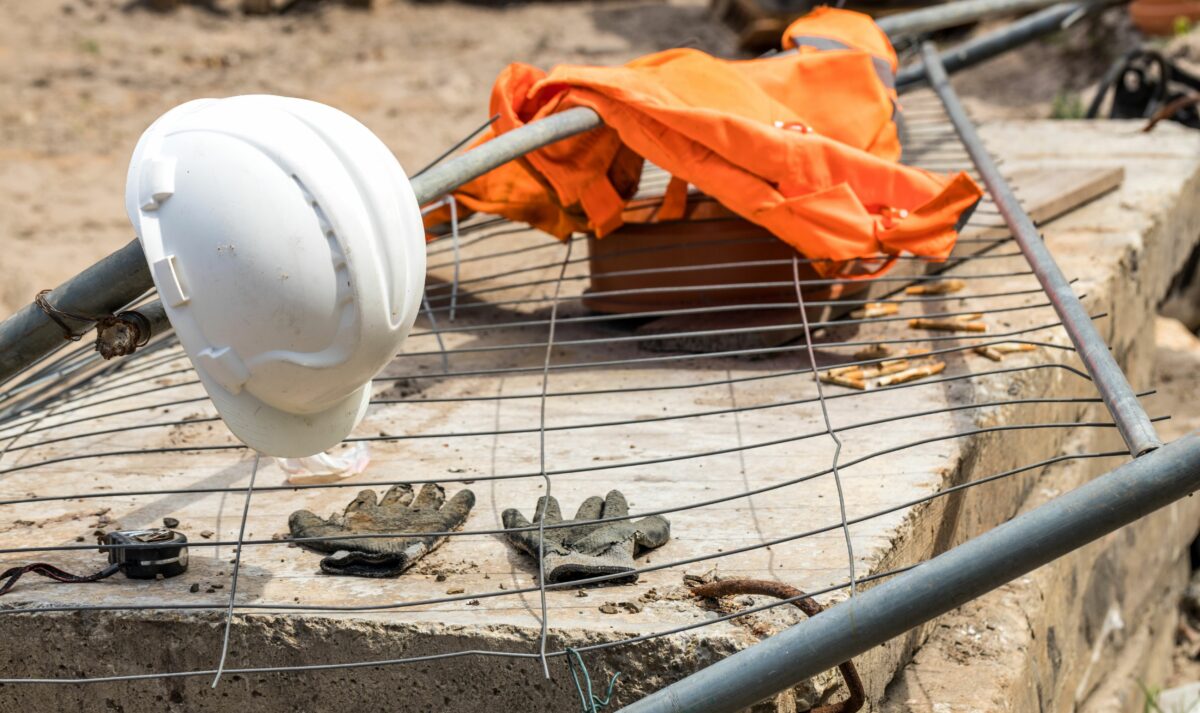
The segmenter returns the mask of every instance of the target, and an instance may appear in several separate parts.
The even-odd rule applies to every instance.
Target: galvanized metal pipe
[[[601,126],[603,122],[597,112],[585,107],[577,107],[549,116],[520,128],[503,134],[451,160],[433,167],[411,181],[419,203],[423,205],[440,197],[467,182],[516,158],[547,145]]]
[[[532,150],[600,126],[601,118],[591,109],[577,108],[553,115],[501,136],[458,157],[430,169],[413,180],[414,191],[422,204],[432,201],[466,182]],[[124,307],[153,286],[138,243],[134,241],[56,288],[50,296],[52,303],[66,310],[89,313],[112,313]],[[61,346],[61,329],[34,305],[30,304],[0,324],[0,384],[4,383]],[[944,5],[886,17],[879,21],[880,27],[894,39],[904,35],[937,29],[996,15],[1032,10],[1052,4],[1054,0],[962,0]]]
[[[947,72],[951,73],[972,66],[1015,48],[1047,34],[1063,29],[1090,11],[1107,6],[1108,2],[1068,2],[1054,5],[998,29],[975,38],[940,53],[941,60]],[[919,62],[904,67],[897,73],[896,82],[897,90],[902,92],[913,88],[926,81],[926,71],[923,63]]]
[[[102,259],[47,294],[49,303],[59,309],[74,313],[106,314],[118,311],[135,301],[154,286],[139,242],[135,240]],[[68,343],[63,328],[53,321],[35,304],[31,303],[0,324],[0,384]],[[92,324],[71,322],[71,335],[78,336],[92,330]]]
[[[1132,455],[1140,456],[1162,445],[1150,420],[1087,312],[1053,258],[1038,229],[1023,208],[987,150],[952,87],[934,45],[926,42],[922,47],[922,57],[928,72],[930,85],[939,96],[954,127],[1011,232],[1053,305]]]
[[[1194,433],[1125,465],[846,601],[622,709],[623,713],[733,713],[827,670],[1099,538],[1200,488],[1200,435]]]
[[[520,156],[554,142],[600,126],[602,122],[593,110],[581,107],[565,111],[500,136],[469,152],[430,169],[411,181],[418,201],[424,205],[466,182]],[[107,314],[121,310],[152,288],[153,284],[139,241],[135,240],[65,282],[47,296],[51,304],[62,310],[88,314]],[[31,303],[0,324],[0,385],[67,343],[62,329],[35,305]],[[72,334],[81,335],[91,330],[91,324],[79,323]]]
[[[1060,0],[960,0],[908,12],[887,16],[877,20],[877,24],[894,42],[903,37],[921,34],[965,24],[992,17],[1017,14],[1047,7],[1054,4]]]

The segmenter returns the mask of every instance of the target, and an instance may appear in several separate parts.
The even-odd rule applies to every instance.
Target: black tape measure
[[[188,565],[187,537],[181,533],[167,528],[153,528],[151,529],[115,531],[105,535],[102,544],[108,546],[101,549],[107,551],[110,564],[116,565],[128,578],[143,579],[170,578],[186,572]]]
[[[32,572],[63,583],[88,583],[107,578],[120,571],[132,579],[153,579],[174,577],[185,572],[188,566],[187,537],[181,533],[167,528],[151,529],[119,531],[106,534],[101,542],[101,551],[107,552],[109,564],[103,570],[87,575],[75,575],[49,563],[35,563],[11,568],[0,573],[0,595],[7,594],[22,575]]]

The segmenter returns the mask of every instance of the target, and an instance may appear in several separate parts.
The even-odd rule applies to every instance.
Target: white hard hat
[[[370,380],[393,358],[415,320],[425,281],[425,242],[419,206],[402,168],[387,147],[363,125],[337,109],[309,101],[270,95],[194,100],[168,111],[148,128],[137,144],[127,176],[126,205],[170,321],[220,415],[237,438],[267,455],[305,458],[339,443],[360,422],[370,398]]]

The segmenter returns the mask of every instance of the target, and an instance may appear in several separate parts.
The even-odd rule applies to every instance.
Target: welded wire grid
[[[786,601],[755,599],[752,606],[711,607],[688,597],[683,575],[776,579],[831,601],[936,554],[923,539],[896,536],[913,523],[936,523],[949,496],[1034,476],[1051,464],[1075,459],[1127,457],[1122,449],[1061,452],[1067,434],[1113,427],[1044,294],[989,200],[975,211],[950,262],[938,265],[903,256],[894,271],[870,283],[818,276],[804,258],[627,269],[626,274],[589,262],[589,241],[580,235],[565,243],[488,216],[455,217],[457,230],[429,246],[429,281],[421,315],[401,354],[376,380],[371,407],[349,442],[367,442],[373,460],[365,473],[346,480],[293,485],[269,458],[260,459],[226,432],[174,337],[160,339],[127,360],[103,364],[83,344],[50,361],[3,394],[0,411],[0,568],[42,559],[81,573],[102,567],[95,532],[155,526],[171,516],[191,541],[190,571],[174,579],[67,585],[26,577],[0,604],[0,614],[20,617],[50,612],[215,612],[223,618],[217,637],[192,648],[212,664],[149,670],[106,662],[78,676],[31,670],[3,674],[2,683],[123,680],[244,673],[372,666],[472,655],[518,658],[540,669],[566,655],[690,635],[744,646],[747,621],[757,636],[796,619]],[[372,580],[319,574],[319,556],[286,539],[288,515],[296,509],[337,512],[363,488],[381,490],[400,482],[473,488],[478,502],[462,531],[398,579]],[[553,493],[568,516],[586,497],[623,490],[634,518],[660,513],[672,522],[672,541],[637,558],[637,584],[587,587],[546,583],[540,566],[505,543],[499,513],[512,506],[531,516],[538,496]],[[343,661],[334,650],[295,651],[290,665],[265,665],[249,650],[230,651],[229,636],[241,617],[270,612],[299,616],[349,616],[411,626],[429,635],[478,631],[476,649]],[[967,158],[934,98],[908,96],[906,161],[939,171],[969,170]],[[916,381],[861,391],[818,381],[816,371],[853,364],[876,366],[908,349],[927,349],[914,363],[944,362],[945,371]],[[705,276],[696,284],[588,291],[594,277],[654,277],[671,272]],[[972,316],[989,324],[984,334],[910,329],[908,319]],[[978,344],[1025,343],[1038,347],[994,363],[973,351]],[[967,285],[952,295],[912,295],[904,289],[953,276]],[[635,314],[592,311],[584,300],[650,300]],[[872,318],[851,316],[870,301],[897,305],[897,314]],[[729,275],[747,267],[775,270],[782,278],[741,282]],[[641,194],[660,195],[669,177],[648,169]],[[484,626],[512,627],[521,641],[484,634]],[[724,304],[740,291],[762,297]],[[630,245],[616,255],[660,250]],[[882,343],[892,355],[862,352]],[[707,222],[687,228],[702,236]]]

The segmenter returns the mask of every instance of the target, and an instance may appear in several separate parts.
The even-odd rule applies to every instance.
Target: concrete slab
[[[1190,577],[1189,547],[1200,531],[1200,501],[1188,497],[938,619],[929,638],[891,684],[877,709],[888,712],[1045,711],[1131,711],[1144,707],[1143,687],[1159,689],[1168,678],[1177,627],[1178,603]],[[1155,370],[1161,393],[1152,398],[1157,407],[1178,416],[1160,426],[1160,435],[1169,440],[1193,431],[1200,422],[1192,404],[1200,371],[1200,341],[1175,320],[1158,319]],[[1025,511],[1104,472],[1101,462],[1076,461],[1049,467],[1022,507]],[[1159,701],[1163,710],[1177,710],[1166,705],[1166,695]]]
[[[453,326],[437,311],[453,376],[447,376],[427,320],[377,386],[375,404],[355,435],[372,440],[372,466],[342,488],[294,490],[269,462],[259,470],[249,518],[228,664],[232,669],[383,661],[414,656],[452,656],[427,662],[276,674],[236,672],[212,690],[207,676],[70,686],[3,685],[0,700],[7,706],[110,700],[128,711],[251,705],[267,711],[352,704],[363,710],[394,708],[399,690],[409,710],[562,709],[576,703],[563,658],[553,658],[548,682],[536,657],[541,613],[535,567],[492,533],[458,536],[400,579],[371,581],[321,576],[315,554],[273,540],[297,507],[328,513],[371,484],[428,479],[475,490],[478,500],[466,529],[496,530],[504,507],[531,509],[546,485],[539,472],[539,418],[546,326],[501,327],[544,318],[564,251],[541,236],[514,233],[463,244],[461,303]],[[585,497],[615,487],[627,493],[634,512],[671,510],[672,542],[638,560],[641,566],[672,565],[644,573],[636,585],[547,593],[550,650],[649,635],[706,622],[719,614],[688,597],[681,575],[716,567],[722,576],[773,578],[812,591],[843,584],[849,576],[835,481],[827,473],[834,452],[815,394],[801,347],[754,359],[652,354],[638,348],[627,328],[568,321],[557,328],[548,391],[593,393],[547,398],[545,447],[552,491],[570,511]],[[0,499],[66,498],[5,506],[0,548],[84,545],[96,528],[153,526],[169,515],[199,544],[237,540],[243,492],[127,493],[246,487],[253,459],[224,430],[176,353],[141,372],[137,361],[1,431]],[[1061,454],[1077,422],[1102,419],[1099,409],[1080,403],[1011,403],[1017,400],[1092,395],[1087,382],[1063,367],[1071,352],[1047,346],[996,364],[970,352],[948,354],[944,378],[894,391],[847,392],[826,385],[830,418],[843,440],[841,476],[848,518],[868,516],[964,482]],[[1111,311],[1105,330],[1124,363],[1137,360],[1156,283],[1188,237],[1177,228],[1197,224],[1198,141],[1167,126],[1149,140],[1125,125],[1040,123],[993,126],[986,134],[1007,165],[1068,162],[1125,167],[1126,181],[1118,193],[1054,224],[1047,237],[1095,311]],[[178,579],[138,583],[118,578],[86,587],[25,580],[3,602],[9,608],[202,605],[206,610],[6,614],[0,657],[11,677],[61,678],[209,670],[219,657],[223,607],[229,602],[231,545],[192,548],[192,570]],[[1035,472],[867,519],[849,529],[859,578],[922,560],[1011,516],[1037,480]],[[951,303],[905,304],[897,320],[829,331],[826,340],[864,342],[929,336],[906,329],[903,319],[942,311],[1007,310],[985,316],[992,334],[1017,333],[1053,346],[1068,342],[1038,293],[980,297],[1034,289],[1036,282],[1010,244],[953,271],[971,286]],[[620,669],[616,704],[628,702],[796,620],[798,613],[780,609],[587,655],[595,678]],[[874,700],[925,633],[919,631],[862,656],[859,666]],[[582,261],[569,266],[559,316],[584,316],[573,299],[585,285]],[[776,710],[835,692],[830,676],[771,704]],[[88,570],[100,560],[93,550],[38,554],[69,569]],[[446,283],[452,278],[443,242],[431,248],[432,274]],[[822,348],[819,361],[840,359],[859,347]],[[961,435],[1006,423],[1047,427]],[[943,379],[995,371],[998,366],[1031,369],[950,381]],[[0,557],[3,566],[29,561],[31,555],[11,552]],[[637,604],[612,615],[599,611],[608,602]],[[447,290],[434,287],[430,297],[440,310]],[[517,652],[523,659],[461,653]],[[824,532],[763,546],[820,527]],[[847,596],[839,590],[820,598],[829,603]],[[519,269],[522,277],[485,278]],[[894,417],[885,426],[854,426]],[[30,639],[55,642],[31,650]]]

